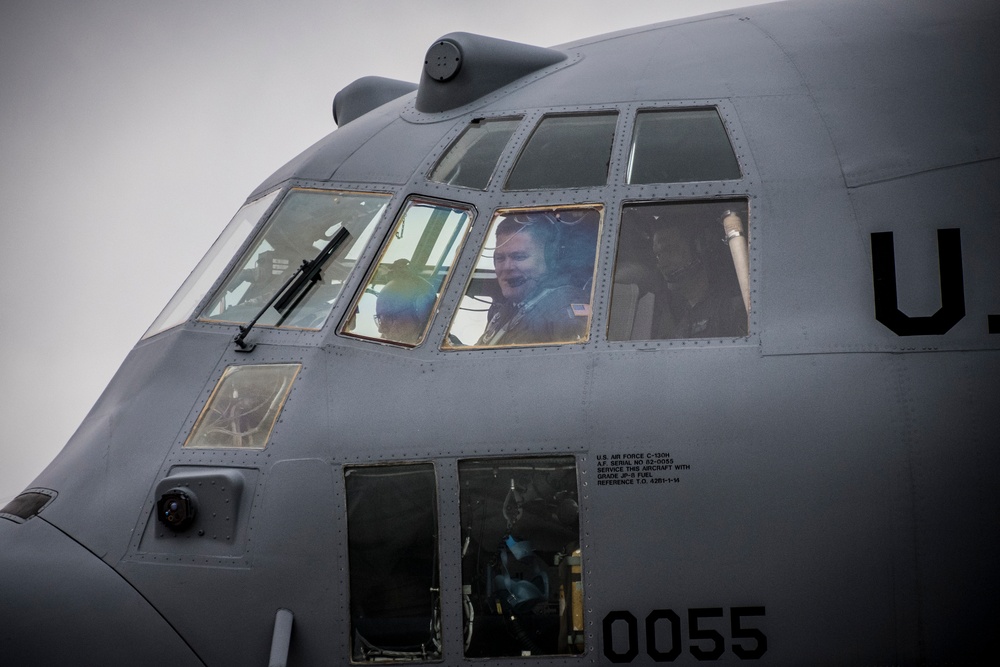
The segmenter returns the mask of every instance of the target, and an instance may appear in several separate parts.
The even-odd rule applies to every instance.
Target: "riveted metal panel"
[[[341,163],[331,176],[339,180],[399,184],[409,181],[416,166],[452,127],[452,123],[412,124],[402,119],[397,118],[367,141]],[[394,160],[385,160],[388,154],[396,155]]]
[[[846,183],[853,186],[974,161],[1000,157],[1000,92],[995,84],[1000,65],[1000,52],[993,37],[1000,29],[1000,5],[990,0],[967,0],[944,4],[930,0],[908,2],[903,12],[890,0],[852,4],[847,12],[841,3],[817,2],[801,3],[795,12],[761,9],[752,22],[779,45],[801,76],[825,123],[840,158]]]

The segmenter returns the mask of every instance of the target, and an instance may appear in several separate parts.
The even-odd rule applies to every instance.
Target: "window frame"
[[[686,107],[649,107],[637,106],[631,114],[629,121],[628,135],[621,137],[626,153],[623,177],[623,183],[627,186],[675,185],[695,183],[717,183],[742,180],[745,176],[743,166],[736,151],[731,132],[718,106],[714,105],[699,105]],[[734,178],[714,179],[704,180],[660,181],[637,183],[631,183],[631,177],[634,165],[635,150],[637,145],[637,134],[640,128],[639,119],[644,114],[660,114],[701,112],[710,111],[714,112],[723,129],[725,139],[733,155],[739,175]]]
[[[404,197],[399,204],[373,259],[368,262],[368,266],[336,329],[337,335],[363,341],[411,349],[419,347],[426,341],[452,282],[457,269],[461,264],[470,235],[479,216],[477,208],[471,203],[444,199],[413,193]],[[391,246],[397,230],[404,221],[404,216],[417,202],[443,208],[467,210],[469,216],[464,230],[456,240],[452,263],[444,278],[418,340],[414,344],[354,333],[347,330],[348,324],[357,313],[359,304],[379,269],[382,260]]]
[[[621,255],[621,238],[623,230],[623,216],[625,211],[631,208],[662,207],[693,205],[700,205],[724,207],[726,203],[743,205],[746,214],[742,222],[741,236],[746,247],[746,257],[749,261],[747,279],[749,283],[756,270],[755,262],[752,258],[754,247],[754,212],[750,195],[734,195],[724,197],[684,198],[621,201],[618,209],[613,250],[613,260],[610,264],[606,314],[604,325],[601,329],[606,343],[617,346],[642,344],[663,345],[686,345],[709,344],[713,341],[726,341],[737,343],[750,340],[754,334],[754,319],[755,313],[753,291],[750,292],[750,308],[747,314],[747,334],[740,336],[720,336],[657,338],[634,338],[612,339],[610,335],[612,324],[612,309],[614,293]],[[719,238],[726,243],[725,233],[720,224]],[[704,229],[708,229],[707,222]]]
[[[467,275],[463,286],[448,317],[444,336],[440,345],[440,350],[447,353],[470,351],[564,347],[568,345],[582,345],[593,341],[593,327],[596,315],[594,307],[597,296],[601,249],[605,239],[608,207],[600,202],[587,201],[577,204],[563,204],[528,206],[499,207],[493,210],[489,220],[489,225],[481,232],[483,236],[477,245],[468,242],[463,264],[468,261]],[[577,341],[482,345],[475,343],[460,346],[449,344],[449,339],[462,308],[462,304],[476,276],[477,268],[486,250],[486,245],[492,237],[500,216],[508,217],[519,212],[525,213],[570,210],[588,209],[597,211],[599,218],[596,233],[596,241],[593,266],[591,275],[589,301],[590,311],[584,339]],[[495,268],[492,272],[495,280]]]
[[[757,286],[762,263],[761,244],[767,241],[762,235],[760,219],[768,213],[759,199],[761,192],[758,172],[732,98],[705,98],[699,99],[630,102],[619,106],[623,121],[619,128],[615,178],[610,182],[608,190],[596,193],[608,199],[607,230],[601,252],[599,279],[603,284],[593,318],[603,318],[603,325],[599,322],[592,341],[607,350],[719,347],[759,347],[761,307]],[[607,326],[610,322],[610,303],[614,277],[622,210],[632,204],[653,203],[678,203],[729,199],[742,199],[748,202],[749,211],[744,230],[755,242],[749,247],[750,313],[747,337],[735,339],[691,339],[614,341],[607,338]],[[719,115],[740,168],[741,179],[676,183],[627,184],[627,161],[638,113],[648,111],[699,110],[715,109]]]
[[[504,172],[504,157],[510,153],[512,146],[519,143],[519,135],[523,130],[526,113],[512,113],[495,116],[478,116],[469,121],[454,138],[450,140],[428,169],[425,177],[428,183],[450,187],[462,188],[476,192],[488,192],[497,181],[500,174]],[[515,125],[508,136],[504,145],[497,155],[485,187],[481,188],[435,180],[433,176],[469,131],[473,124],[486,124],[505,121],[514,122]],[[469,151],[466,151],[456,162],[455,167],[459,165]]]
[[[258,321],[254,326],[258,329],[267,329],[285,332],[290,331],[315,332],[322,330],[331,321],[331,316],[344,295],[345,288],[349,286],[351,277],[356,274],[357,267],[362,264],[371,241],[392,205],[394,193],[372,190],[345,188],[320,188],[301,186],[292,186],[287,188],[252,232],[247,242],[242,246],[222,277],[213,287],[197,311],[196,321],[204,324],[241,327],[247,325],[246,321],[237,320],[215,319],[208,317],[205,311],[216,301],[227,298],[221,293],[237,274],[240,263],[249,261],[248,253],[251,249],[267,241],[263,236],[265,230],[269,229],[276,216],[280,214],[291,197],[296,194],[320,194],[328,196],[344,195],[353,196],[372,196],[382,199],[381,212],[366,223],[363,232],[352,243],[347,252],[358,246],[357,260],[347,273],[340,289],[321,322],[315,326],[285,325],[285,314],[277,325]],[[301,259],[310,260],[319,255],[320,249],[316,247],[316,253]],[[369,239],[360,245],[364,233],[368,233]],[[289,263],[288,272],[294,271],[297,267]],[[326,260],[327,264],[335,259],[334,254]],[[340,229],[348,229],[343,224]]]
[[[528,194],[552,191],[584,190],[608,187],[613,182],[616,149],[620,143],[623,126],[623,115],[628,112],[617,106],[603,106],[591,108],[581,108],[557,110],[547,110],[535,117],[528,119],[526,136],[517,143],[516,150],[510,155],[510,165],[506,169],[500,190],[509,197],[521,194]],[[611,134],[608,163],[604,181],[598,184],[567,185],[559,187],[550,186],[525,188],[511,188],[510,181],[527,150],[546,120],[558,118],[579,118],[588,116],[592,117],[605,116],[613,116],[615,120],[614,128]]]
[[[758,174],[732,98],[703,98],[678,100],[653,100],[528,108],[513,107],[484,113],[480,117],[491,119],[522,115],[522,121],[499,160],[489,188],[483,192],[426,181],[410,184],[422,189],[432,190],[439,196],[474,202],[483,214],[502,209],[572,207],[597,202],[604,207],[591,304],[591,330],[586,345],[597,345],[600,349],[649,348],[759,345],[759,300],[757,290],[761,258],[759,221],[762,214]],[[747,200],[751,208],[744,232],[756,240],[749,250],[751,310],[747,337],[739,339],[699,339],[611,341],[607,336],[621,209],[633,203],[697,201],[734,198]],[[713,109],[721,121],[741,175],[739,179],[629,185],[626,181],[629,155],[639,112],[705,111]],[[504,190],[505,182],[539,123],[546,117],[616,113],[617,119],[607,182],[599,186],[517,191]],[[513,348],[527,352],[550,353],[565,345],[537,344],[486,347],[471,345],[457,346],[450,344],[447,335],[463,302],[490,228],[478,219],[470,231],[466,250],[457,263],[453,285],[439,302],[441,314],[427,333],[427,338],[434,338],[434,354],[477,354],[487,349],[494,354],[506,354]],[[422,173],[427,173],[467,126],[460,122],[429,158]]]
[[[302,369],[302,364],[294,362],[271,362],[251,364],[231,364],[226,366],[203,406],[182,445],[182,450],[194,451],[203,450],[252,451],[264,451],[270,443],[271,438]],[[199,440],[204,439],[208,434],[203,432],[211,418],[211,410],[216,407],[216,400],[222,400],[223,389],[236,390],[235,379],[238,374],[250,375],[261,371],[265,372],[272,371],[278,373],[285,372],[278,393],[273,393],[270,406],[263,417],[258,423],[258,428],[266,427],[266,435],[260,445],[232,445],[198,444]],[[240,438],[247,437],[246,434],[239,434]]]

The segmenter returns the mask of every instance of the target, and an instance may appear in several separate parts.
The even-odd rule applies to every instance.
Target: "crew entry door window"
[[[471,658],[508,657],[581,654],[585,646],[584,605],[576,464],[573,456],[545,456],[535,457],[468,460],[459,462],[460,497],[462,533],[462,570],[465,656]]]
[[[433,465],[428,463],[347,467],[344,473],[347,498],[351,652],[352,662],[407,662],[439,659],[442,655],[436,483]]]

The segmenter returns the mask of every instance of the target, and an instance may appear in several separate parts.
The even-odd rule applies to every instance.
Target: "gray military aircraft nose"
[[[38,516],[20,523],[0,518],[0,588],[3,605],[7,611],[0,629],[0,649],[4,665],[83,665],[203,666],[202,662],[165,619],[119,574],[98,557]],[[39,639],[42,628],[48,641]]]

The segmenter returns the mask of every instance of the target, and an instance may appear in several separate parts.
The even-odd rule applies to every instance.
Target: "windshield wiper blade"
[[[274,304],[276,310],[286,316],[298,305],[312,287],[323,278],[320,272],[322,267],[329,258],[350,235],[347,229],[342,227],[336,231],[328,243],[313,260],[303,263],[299,276],[284,292],[280,299]]]
[[[284,283],[253,318],[245,325],[239,326],[239,332],[234,339],[238,351],[248,352],[254,349],[255,345],[246,343],[245,339],[260,318],[273,306],[282,316],[278,323],[283,322],[286,316],[295,309],[306,295],[311,287],[321,280],[321,268],[329,258],[350,235],[347,229],[342,227],[334,235],[318,255],[311,260],[303,260],[301,265]]]

